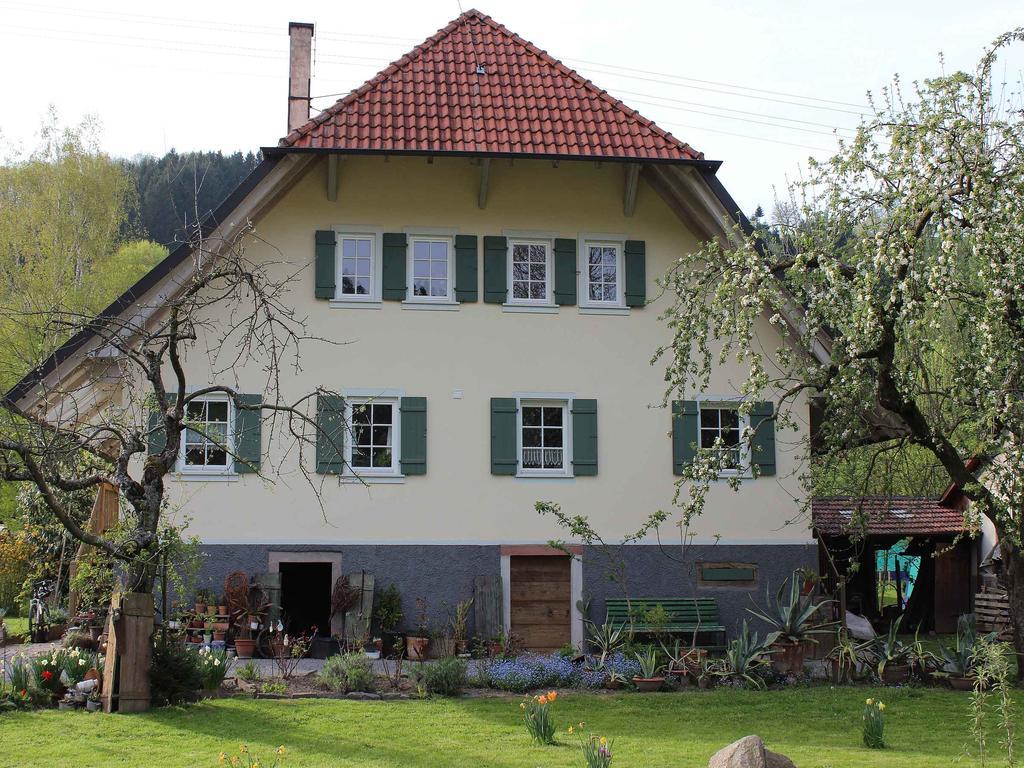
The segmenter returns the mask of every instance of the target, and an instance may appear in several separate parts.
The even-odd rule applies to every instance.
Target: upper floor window
[[[622,247],[620,243],[608,242],[585,242],[583,251],[585,260],[582,271],[584,280],[583,304],[594,305],[619,306],[623,305],[622,276]]]
[[[374,256],[374,237],[365,235],[342,235],[338,236],[340,279],[337,284],[340,298],[370,300],[375,295],[376,267],[376,260]]]
[[[552,303],[551,281],[552,283],[551,252],[550,243],[539,241],[511,241],[509,262],[510,272],[509,282],[511,286],[510,303],[527,303],[548,304]]]
[[[744,468],[744,451],[740,439],[743,425],[737,405],[727,404],[702,404],[700,406],[699,445],[702,450],[716,450],[721,452],[722,460],[722,469],[726,471],[738,471]]]
[[[225,396],[210,396],[189,401],[186,406],[186,426],[179,459],[179,471],[188,472],[226,472],[232,467],[232,410],[230,401]]]
[[[398,454],[395,437],[398,429],[398,401],[393,398],[352,398],[346,400],[351,436],[346,442],[346,463],[355,474],[399,474]]]
[[[448,238],[428,237],[412,237],[410,241],[410,253],[412,284],[411,299],[417,301],[452,301],[452,241]]]
[[[568,463],[567,456],[568,442],[568,404],[564,401],[522,401],[520,409],[520,466],[523,474],[548,474],[563,475],[567,473]]]

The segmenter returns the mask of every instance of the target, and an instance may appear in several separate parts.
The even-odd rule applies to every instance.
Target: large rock
[[[766,749],[765,754],[766,761],[765,764],[766,768],[796,768],[796,767],[792,760],[782,754],[776,753]]]
[[[792,761],[785,756],[766,749],[762,739],[755,735],[749,735],[725,747],[711,757],[707,768],[796,768]]]
[[[708,768],[766,768],[766,759],[764,743],[760,737],[755,735],[749,735],[723,748],[713,755],[709,761]]]

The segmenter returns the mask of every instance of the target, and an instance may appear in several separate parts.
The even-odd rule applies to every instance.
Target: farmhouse
[[[260,417],[218,394],[194,402],[177,470],[169,479],[172,517],[201,539],[206,558],[201,581],[218,591],[231,571],[281,574],[282,608],[295,629],[329,626],[331,587],[339,575],[364,572],[401,590],[405,625],[414,622],[416,597],[425,599],[433,622],[485,582],[497,589],[502,629],[518,633],[529,648],[550,649],[583,641],[583,605],[597,621],[624,587],[608,579],[606,559],[595,547],[574,547],[574,558],[548,544],[565,533],[533,508],[537,500],[556,502],[569,515],[585,514],[609,542],[638,529],[650,513],[671,507],[677,478],[694,455],[722,439],[734,458],[694,527],[684,563],[679,563],[679,531],[670,527],[622,549],[631,597],[713,597],[731,634],[753,596],[775,588],[798,567],[817,568],[817,548],[800,516],[801,433],[775,433],[772,403],[756,403],[749,418],[737,412],[744,372],[730,361],[716,369],[709,390],[665,399],[664,370],[650,358],[669,337],[657,281],[679,255],[746,222],[715,174],[721,167],[541,50],[477,10],[471,9],[316,117],[309,120],[311,25],[292,23],[287,133],[208,221],[209,243],[254,225],[245,254],[283,275],[302,268],[286,299],[314,335],[336,343],[311,347],[282,387],[297,393],[329,388],[315,408],[324,425],[347,424],[341,444],[322,442],[314,456],[285,455],[261,428]],[[83,332],[10,393],[22,408],[32,407],[42,381],[82,376],[103,352],[97,339]],[[121,314],[153,301],[195,266],[187,244],[174,252],[108,310]],[[200,353],[183,362],[193,388],[215,383],[225,375],[219,363]],[[262,395],[262,370],[231,370],[231,380],[256,403]],[[295,470],[298,460],[314,462],[323,501]],[[765,317],[758,332],[774,349],[778,332]],[[799,399],[798,429],[809,429],[808,403]],[[725,481],[736,472],[752,478],[735,492]],[[747,426],[758,428],[752,446],[739,438]],[[160,445],[159,421],[153,420],[149,440]],[[97,385],[97,398],[117,398]]]

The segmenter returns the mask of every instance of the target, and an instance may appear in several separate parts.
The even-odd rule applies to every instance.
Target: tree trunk
[[[1013,638],[1013,646],[1017,659],[1017,681],[1024,681],[1024,552],[1010,541],[1010,537],[1004,536],[1000,530],[999,545],[1003,563],[1003,581],[1008,595],[1009,613]]]

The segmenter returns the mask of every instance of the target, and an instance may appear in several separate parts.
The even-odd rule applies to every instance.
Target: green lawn
[[[259,701],[235,697],[129,717],[52,711],[0,714],[0,766],[73,765],[214,766],[220,749],[236,753],[240,743],[265,756],[282,744],[287,748],[286,766],[502,766],[559,768],[580,765],[575,739],[562,733],[559,747],[533,747],[521,725],[518,698],[371,702],[323,700]],[[613,738],[617,768],[704,768],[710,755],[726,743],[753,732],[762,735],[771,748],[789,755],[800,768],[893,767],[948,768],[962,751],[968,732],[968,695],[939,689],[830,688],[825,686],[765,692],[722,690],[670,694],[562,695],[553,707],[559,723],[586,721],[589,730]],[[865,697],[880,697],[887,705],[887,735],[892,748],[877,752],[860,746],[860,721]]]
[[[8,635],[16,635],[27,634],[28,630],[28,618],[6,616],[3,621],[6,627]]]

